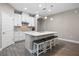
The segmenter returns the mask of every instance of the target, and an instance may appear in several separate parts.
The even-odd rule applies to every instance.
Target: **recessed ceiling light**
[[[45,19],[47,19],[46,15],[44,18]]]
[[[34,15],[37,17],[39,17],[39,14]]]
[[[48,12],[51,12],[51,9],[49,9]]]
[[[37,5],[40,7],[42,7],[42,4]]]
[[[52,21],[55,19],[51,18],[49,19]]]
[[[23,8],[26,10],[27,10],[27,8]]]

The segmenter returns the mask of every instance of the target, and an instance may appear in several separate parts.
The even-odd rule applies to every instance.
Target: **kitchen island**
[[[56,33],[57,35],[57,32],[53,32],[47,31],[41,32],[31,31],[27,31],[29,32],[24,32],[25,34],[25,39],[26,37],[25,42],[25,48],[31,53],[32,53],[33,45],[33,41],[36,40],[44,38],[55,35]]]

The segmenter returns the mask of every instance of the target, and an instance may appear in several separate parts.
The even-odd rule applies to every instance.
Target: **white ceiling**
[[[46,16],[52,14],[54,14],[62,12],[73,9],[78,8],[79,8],[79,3],[10,3],[10,5],[11,5],[17,10],[22,11],[28,13],[34,14],[38,14],[42,16]],[[41,7],[37,6],[40,4],[43,6]],[[41,10],[44,8],[46,8],[46,10]],[[50,12],[47,10],[51,9],[51,11]],[[53,5],[53,7],[49,6],[52,5]],[[27,8],[27,10],[23,9],[26,8]]]

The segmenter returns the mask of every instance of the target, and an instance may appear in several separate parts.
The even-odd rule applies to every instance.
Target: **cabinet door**
[[[25,39],[25,48],[29,50],[31,53],[32,51],[32,45],[34,44],[32,44],[34,37],[33,37],[30,35],[26,34]]]
[[[15,42],[20,41],[20,32],[18,31],[14,33],[14,40]]]
[[[14,22],[15,26],[21,26],[21,22],[22,18],[21,20],[21,15],[17,14],[14,14]]]
[[[25,40],[25,34],[23,32],[19,31],[15,32],[15,42],[23,40]]]
[[[2,15],[2,48],[4,48],[12,44],[13,42],[13,18],[8,14],[3,12]]]
[[[25,40],[25,34],[22,32],[20,32],[20,40]]]

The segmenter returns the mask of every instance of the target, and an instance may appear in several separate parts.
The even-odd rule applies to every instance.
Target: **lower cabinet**
[[[15,37],[14,41],[17,42],[18,41],[25,40],[25,34],[21,31],[16,31],[14,35]]]

